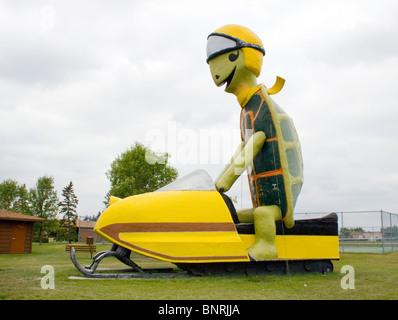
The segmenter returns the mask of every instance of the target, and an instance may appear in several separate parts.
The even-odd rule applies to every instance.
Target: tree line
[[[50,234],[56,234],[56,240],[72,242],[77,240],[77,211],[78,199],[74,192],[72,180],[62,191],[62,199],[59,200],[52,176],[45,175],[39,178],[34,186],[28,190],[25,184],[19,184],[16,180],[10,179],[3,180],[0,184],[0,209],[34,216],[46,219],[43,223],[34,223],[34,235],[40,243]],[[110,190],[106,193],[104,202],[107,207],[111,195],[122,198],[137,194],[154,191],[175,180],[179,172],[168,164],[169,154],[154,151],[138,142],[137,142],[115,158],[111,164],[111,168],[105,174],[110,183]],[[96,221],[101,213],[85,218]],[[162,161],[152,161],[154,159],[162,159]],[[150,156],[151,161],[147,160]],[[61,218],[56,217],[60,214]]]
[[[54,187],[54,178],[47,175],[38,178],[34,187],[28,190],[25,184],[19,184],[16,180],[10,179],[3,180],[0,184],[0,209],[34,216],[44,218],[46,222],[34,224],[34,236],[41,244],[46,237],[50,234],[57,234],[57,240],[68,240],[69,242],[77,240],[76,235],[76,225],[77,217],[76,208],[78,203],[78,199],[74,192],[72,180],[68,185],[63,188],[61,202]],[[61,215],[61,219],[56,219],[59,212]]]

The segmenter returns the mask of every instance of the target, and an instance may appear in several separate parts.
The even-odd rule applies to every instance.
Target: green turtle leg
[[[250,208],[248,209],[238,209],[237,212],[238,218],[240,223],[253,223],[254,221],[254,212],[255,208]]]
[[[277,250],[275,246],[275,242],[276,228],[275,222],[282,219],[282,215],[279,206],[262,206],[255,209],[253,213],[255,233],[255,244],[248,249],[248,253],[254,258],[258,260],[275,259],[277,258]]]

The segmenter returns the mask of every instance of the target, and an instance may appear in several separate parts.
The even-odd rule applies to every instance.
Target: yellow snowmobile
[[[217,191],[211,178],[204,170],[198,170],[156,191],[120,199],[111,197],[110,205],[97,221],[94,231],[113,244],[111,250],[97,253],[89,267],[83,267],[76,261],[75,250],[71,249],[71,259],[79,271],[87,277],[171,277],[183,275],[236,275],[279,274],[305,272],[319,272],[328,273],[333,271],[332,259],[339,259],[337,215],[333,213],[321,217],[296,220],[293,228],[288,229],[284,227],[283,222],[277,222],[277,232],[275,244],[279,255],[276,260],[253,261],[246,251],[255,242],[254,225],[249,223],[239,223],[235,209],[229,197]],[[143,269],[130,259],[131,251],[150,257],[175,264],[181,270],[166,272],[156,269]],[[130,267],[132,272],[126,273],[95,273],[98,265],[105,257],[114,256]]]

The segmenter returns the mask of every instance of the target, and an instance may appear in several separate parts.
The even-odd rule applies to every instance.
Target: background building
[[[87,237],[92,237],[94,242],[103,242],[103,239],[94,232],[94,227],[96,222],[94,221],[77,220],[77,224],[78,242],[85,242],[87,241]]]

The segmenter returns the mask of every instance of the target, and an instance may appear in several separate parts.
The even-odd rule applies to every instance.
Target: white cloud
[[[271,87],[277,74],[287,79],[285,89],[273,98],[292,116],[300,136],[304,154],[305,182],[296,211],[316,211],[366,209],[383,209],[398,212],[394,193],[398,185],[395,166],[398,133],[395,123],[398,115],[395,106],[398,96],[395,86],[398,79],[397,14],[398,7],[395,1],[381,0],[376,5],[371,1],[252,1],[150,1],[113,3],[105,1],[54,1],[39,5],[29,1],[3,2],[0,7],[0,143],[2,154],[0,158],[0,180],[13,178],[31,187],[42,174],[54,175],[59,193],[71,179],[80,200],[79,214],[94,214],[103,207],[102,200],[109,187],[105,175],[112,160],[136,140],[144,141],[149,130],[158,129],[167,133],[167,124],[174,123],[200,140],[200,131],[237,132],[240,109],[235,97],[214,86],[205,59],[206,36],[225,23],[238,23],[252,28],[262,39],[267,53],[259,81]],[[198,149],[198,163],[178,163],[177,167],[182,175],[199,167],[207,169],[215,179],[224,164],[202,164],[199,159],[210,158],[211,149],[208,144],[204,150]],[[245,205],[251,205],[245,180],[235,185],[230,194],[240,196],[242,184]],[[222,153],[234,152],[234,146],[223,146]]]

